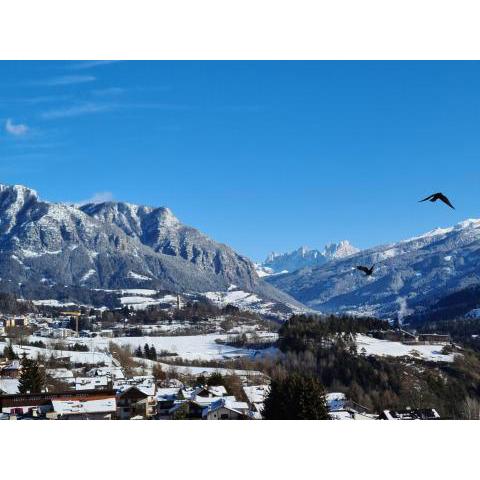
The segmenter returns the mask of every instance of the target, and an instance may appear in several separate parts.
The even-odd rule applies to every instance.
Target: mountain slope
[[[128,236],[151,248],[155,252],[174,257],[183,259],[194,265],[200,271],[223,277],[227,287],[230,283],[240,284],[243,288],[254,289],[258,280],[251,262],[245,257],[241,256],[225,245],[215,242],[198,230],[181,224],[168,208],[153,208],[118,202],[108,202],[99,204],[89,204],[82,206],[81,210],[102,223],[116,225]]]
[[[283,290],[307,305],[318,310],[328,312],[347,312],[379,315],[386,318],[403,318],[414,313],[419,313],[440,298],[460,289],[480,284],[480,266],[478,261],[480,252],[480,220],[466,220],[451,228],[437,229],[420,236],[393,244],[381,246],[362,251],[346,258],[333,261],[319,267],[302,269],[289,274],[266,277],[271,284]],[[370,277],[363,276],[355,267],[360,264],[369,265],[377,263],[374,274]]]
[[[282,302],[297,303],[287,295],[260,280],[251,262],[224,245],[218,244],[193,228],[182,225],[167,208],[158,209],[119,203],[111,203],[79,207],[42,201],[35,191],[22,186],[10,186],[0,185],[0,282],[22,286],[36,284],[52,285],[56,284],[82,286],[88,288],[124,288],[146,286],[173,291],[188,292],[225,291],[233,283],[244,290],[254,292],[266,298]]]

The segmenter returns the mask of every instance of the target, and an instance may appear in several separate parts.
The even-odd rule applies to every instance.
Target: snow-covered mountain
[[[439,228],[423,235],[396,243],[372,248],[317,267],[307,267],[291,273],[266,277],[271,284],[283,290],[312,308],[326,312],[346,312],[378,315],[385,318],[404,318],[412,314],[420,314],[440,299],[452,293],[480,283],[480,220],[470,219],[449,228]],[[374,275],[367,277],[357,270],[356,265],[369,265],[376,264]]]
[[[299,269],[307,267],[313,267],[322,265],[332,260],[343,258],[359,252],[359,249],[351,245],[348,241],[345,240],[338,243],[333,243],[326,245],[323,251],[301,247],[294,251],[281,254],[272,252],[262,264],[258,266],[257,271],[263,272],[264,276],[274,273],[283,273],[292,272]]]
[[[166,208],[155,208],[115,202],[78,206],[42,201],[34,190],[18,185],[0,185],[0,290],[32,292],[32,285],[71,285],[93,289],[144,288],[155,288],[178,292],[227,291],[231,283],[246,291],[255,293],[266,299],[297,304],[289,296],[279,291],[259,278],[251,261],[235,252],[227,246],[214,241],[195,229],[184,225]]]

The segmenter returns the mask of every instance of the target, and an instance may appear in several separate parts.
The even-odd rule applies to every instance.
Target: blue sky
[[[81,202],[93,198],[112,198],[136,203],[170,207],[183,222],[194,226],[256,260],[264,258],[270,251],[290,250],[303,245],[321,249],[325,243],[346,239],[363,248],[412,236],[439,226],[446,226],[480,214],[480,63],[474,62],[30,62],[0,62],[0,183],[21,183],[38,190],[42,198],[53,201]],[[435,191],[444,191],[458,208],[454,211],[440,204],[417,204],[417,200]]]

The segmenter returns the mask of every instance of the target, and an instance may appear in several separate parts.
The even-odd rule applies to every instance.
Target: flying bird
[[[375,264],[370,268],[369,268],[365,266],[356,266],[357,269],[365,273],[366,276],[369,276],[373,274],[373,269],[374,271]]]
[[[440,192],[431,195],[418,202],[423,202],[428,201],[432,202],[436,202],[438,200],[442,201],[444,203],[450,207],[450,208],[455,209],[455,208],[451,203],[447,197]]]

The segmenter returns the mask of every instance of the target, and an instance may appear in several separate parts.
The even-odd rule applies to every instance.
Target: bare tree
[[[469,397],[467,397],[464,402],[463,408],[464,418],[468,420],[480,420],[480,402],[476,399]]]
[[[113,342],[109,342],[109,351],[115,359],[119,361],[127,376],[131,376],[134,374],[134,370],[138,365],[133,358],[131,348],[128,346],[121,346]]]

